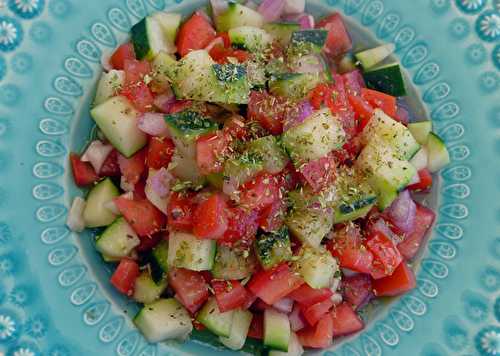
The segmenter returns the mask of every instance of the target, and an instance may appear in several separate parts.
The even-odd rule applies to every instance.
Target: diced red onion
[[[301,315],[300,308],[296,303],[293,309],[293,310],[289,315],[290,326],[292,330],[293,331],[297,331],[303,329],[306,325],[306,324]]]
[[[205,48],[206,51],[209,52],[210,52],[211,49],[216,46],[219,45],[224,47],[224,41],[221,37],[217,37],[209,43]]]
[[[400,236],[393,232],[385,220],[381,218],[379,218],[371,227],[372,231],[381,233],[392,240],[395,244],[398,244],[402,239]]]
[[[405,125],[409,125],[408,124],[410,120],[410,116],[409,111],[405,108],[401,106],[397,106],[397,110],[395,119]]]
[[[292,14],[299,14],[304,12],[305,8],[305,0],[286,0],[285,2],[285,6],[283,12],[283,13],[287,15]]]
[[[285,119],[284,124],[284,131],[289,129],[300,124],[308,117],[313,114],[313,109],[311,105],[307,99],[299,104],[296,109],[289,110]]]
[[[252,9],[253,10],[257,11],[258,10],[258,6],[259,6],[257,3],[252,0],[249,0],[245,2],[245,6]]]
[[[289,314],[288,313],[292,312],[294,301],[290,298],[283,297],[272,305],[275,309],[283,313]]]
[[[174,103],[175,103],[176,99],[174,94],[170,86],[167,86],[165,92],[155,97],[153,103],[158,109],[164,113],[168,113]]]
[[[318,55],[310,54],[312,55],[306,55],[302,56],[294,63],[292,68],[293,72],[300,73],[319,73],[324,71],[324,63]]]
[[[169,135],[169,131],[164,119],[164,114],[158,113],[145,113],[139,117],[138,122],[138,128],[142,131],[150,135],[155,136],[159,136],[164,137]]]
[[[303,16],[304,14],[305,13],[300,13],[298,14],[283,14],[282,16],[282,20],[286,22],[289,22],[298,23],[299,18]]]
[[[304,14],[298,19],[298,23],[299,23],[301,29],[314,29],[315,25],[314,17],[313,16],[308,14]]]
[[[85,200],[80,197],[74,197],[72,204],[67,217],[66,224],[71,231],[78,232],[82,232],[85,228],[85,224],[83,218],[83,212],[85,208],[86,204]]]
[[[155,172],[151,178],[150,177],[151,185],[152,189],[162,198],[166,197],[170,190],[170,184],[174,178],[170,172],[166,170],[163,166],[162,168]]]
[[[361,93],[361,88],[362,88],[366,87],[363,76],[362,75],[360,70],[355,70],[350,72],[343,74],[343,76],[346,88],[350,93],[354,93],[358,95],[362,94]]]
[[[211,8],[212,8],[212,12],[215,17],[218,16],[227,10],[228,5],[227,1],[223,0],[210,0]]]
[[[90,144],[80,159],[85,162],[90,162],[96,172],[99,173],[102,166],[106,159],[113,149],[112,145],[107,145],[98,140],[93,140]]]
[[[387,214],[393,224],[404,233],[408,233],[412,232],[414,227],[416,215],[416,205],[411,196],[409,190],[405,190],[401,192],[388,209]]]
[[[266,22],[270,22],[278,20],[282,14],[285,6],[285,0],[263,0],[261,4],[260,4],[258,8],[258,12],[263,16]]]

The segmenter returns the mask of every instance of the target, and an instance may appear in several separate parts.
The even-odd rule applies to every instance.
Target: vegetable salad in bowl
[[[98,127],[81,155],[72,152],[70,159],[75,185],[89,188],[86,198],[75,197],[66,223],[73,231],[96,228],[95,247],[105,261],[116,266],[109,283],[141,306],[133,322],[149,342],[189,338],[194,328],[207,330],[218,336],[221,344],[233,350],[241,349],[248,338],[259,339],[271,355],[301,355],[305,348],[329,348],[336,337],[355,333],[365,326],[358,312],[374,298],[400,295],[415,287],[415,276],[410,264],[418,252],[436,214],[413,197],[430,191],[434,174],[449,162],[447,149],[428,121],[409,122],[410,114],[399,98],[407,95],[402,67],[390,57],[395,46],[388,44],[353,53],[351,38],[340,14],[334,12],[319,20],[304,12],[304,0],[265,0],[260,4],[211,0],[208,10],[201,8],[184,18],[178,13],[159,12],[144,18],[132,27],[130,41],[119,46],[105,62],[90,114]]]

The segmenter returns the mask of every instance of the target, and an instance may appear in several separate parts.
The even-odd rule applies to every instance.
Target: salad
[[[212,0],[209,5],[183,18],[179,13],[159,12],[144,18],[132,27],[129,40],[103,61],[103,70],[90,113],[97,126],[82,154],[69,155],[75,184],[89,189],[86,199],[75,197],[66,223],[74,231],[96,228],[95,247],[105,261],[116,266],[110,280],[115,289],[139,304],[140,310],[132,320],[149,342],[189,338],[194,328],[217,334],[221,344],[238,351],[249,338],[260,340],[270,355],[301,355],[305,348],[328,348],[335,338],[362,330],[365,323],[358,313],[373,298],[398,296],[416,287],[411,264],[434,220],[435,212],[413,199],[430,191],[434,174],[449,162],[447,149],[428,121],[412,121],[401,97],[407,95],[401,66],[390,57],[395,47],[391,44],[356,51],[340,13],[332,13],[318,20],[304,12],[304,0],[264,0],[260,5]]]

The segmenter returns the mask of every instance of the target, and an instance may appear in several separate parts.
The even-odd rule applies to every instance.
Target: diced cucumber
[[[290,336],[289,346],[288,347],[288,351],[286,352],[274,350],[270,350],[268,356],[301,356],[304,352],[304,350],[297,336],[293,331]]]
[[[233,320],[234,309],[223,313],[219,309],[216,301],[214,297],[210,297],[197,315],[196,319],[208,329],[216,335],[228,338],[230,337]]]
[[[427,143],[428,159],[428,170],[434,173],[438,171],[442,168],[449,164],[450,160],[449,153],[444,142],[442,140],[438,135],[434,133],[430,133],[428,139]]]
[[[355,54],[356,59],[360,62],[364,70],[368,70],[372,68],[380,63],[392,54],[395,50],[395,46],[393,43],[389,43],[377,47],[359,52]]]
[[[152,85],[158,88],[164,88],[168,86],[168,85],[172,85],[172,89],[176,89],[172,82],[176,76],[178,69],[178,63],[173,55],[164,52],[160,52],[154,59],[152,63],[152,78],[153,80]]]
[[[158,282],[154,281],[150,273],[146,269],[137,278],[135,282],[134,291],[132,298],[137,302],[145,304],[149,304],[157,300],[167,287],[167,282],[166,278],[164,278]]]
[[[92,227],[90,228],[105,226],[109,225],[116,219],[116,215],[103,205],[119,195],[119,190],[108,177],[93,187],[89,193],[86,202],[85,208],[83,211],[83,219],[86,227]]]
[[[195,145],[194,143],[186,147],[184,151],[182,149],[176,142],[176,149],[172,158],[169,168],[174,176],[178,178],[182,181],[187,181],[191,182],[194,186],[198,185],[202,185],[205,183],[205,179],[199,170],[196,159],[195,152]]]
[[[137,118],[139,114],[128,100],[122,96],[115,96],[98,105],[91,110],[91,115],[100,129],[113,146],[122,154],[127,157],[130,157],[147,144],[147,135],[137,127]]]
[[[335,273],[338,271],[338,266],[336,261],[329,252],[324,247],[320,246],[315,248],[308,246],[303,246],[299,252],[295,267],[297,271],[308,285],[313,288],[327,288],[332,285]]]
[[[264,170],[272,174],[275,174],[280,172],[285,168],[289,161],[288,157],[279,144],[275,136],[270,135],[268,136],[262,137],[251,141],[247,147],[249,151],[257,154],[262,157]]]
[[[189,336],[192,330],[192,323],[189,314],[183,306],[173,297],[168,299],[161,299],[150,304],[146,304],[138,313],[134,318],[134,323],[144,336],[150,343],[154,343],[172,339],[177,339],[184,340]]]
[[[292,233],[303,243],[314,247],[318,247],[323,239],[331,229],[333,225],[333,216],[325,211],[313,209],[298,210],[294,209],[285,220],[286,224]]]
[[[271,35],[284,47],[285,47],[289,44],[291,39],[292,33],[300,29],[300,25],[296,23],[280,22],[282,23],[268,23],[263,26],[263,29]]]
[[[109,263],[115,263],[120,262],[121,258],[109,256],[105,254],[101,254],[103,261]]]
[[[230,2],[226,11],[215,18],[215,22],[216,26],[218,32],[226,32],[233,28],[238,27],[245,26],[262,27],[264,20],[261,14],[254,10],[238,3]]]
[[[303,98],[320,83],[324,81],[322,73],[285,73],[276,75],[269,83],[269,90],[274,95],[280,96],[294,100],[299,100]]]
[[[422,121],[418,122],[409,123],[408,128],[418,143],[422,145],[426,145],[428,137],[432,130],[432,122],[430,121]]]
[[[251,312],[243,309],[236,309],[233,313],[233,318],[229,337],[225,337],[219,336],[220,342],[227,347],[233,350],[240,350],[244,346],[253,316]]]
[[[187,110],[171,114],[165,116],[165,121],[168,127],[170,135],[172,135],[175,142],[190,143],[194,142],[199,136],[212,132],[218,129],[218,124],[200,113],[195,111]]]
[[[356,65],[357,61],[351,53],[346,53],[342,58],[339,62],[338,61],[337,68],[339,73],[342,74],[350,72],[357,70],[357,66]]]
[[[259,174],[264,168],[262,157],[260,155],[247,151],[241,155],[235,158],[231,158],[224,163],[224,167],[223,174],[226,179],[230,179],[234,182],[237,187],[249,181]]]
[[[277,231],[263,234],[258,237],[255,243],[255,247],[257,258],[259,259],[261,266],[265,269],[269,269],[283,262],[289,261],[292,257],[291,243],[287,227],[284,227]]]
[[[282,137],[282,141],[284,146],[297,166],[312,160],[318,159],[323,157],[333,150],[342,146],[345,140],[345,134],[342,125],[337,116],[332,115],[331,111],[327,108],[315,112],[300,124],[291,128],[284,133]]]
[[[171,53],[175,52],[175,43],[177,32],[180,26],[181,20],[181,15],[176,13],[160,12],[155,13],[151,17],[158,22],[169,45],[168,48],[173,48],[174,52],[168,52]]]
[[[328,31],[323,29],[307,29],[293,32],[291,36],[290,44],[288,50],[289,55],[295,56],[299,56],[312,53],[320,53],[324,46],[326,42]]]
[[[104,102],[108,99],[112,97],[117,95],[121,90],[123,86],[125,75],[124,71],[120,70],[111,70],[108,72],[103,72],[100,79],[98,84],[94,101],[92,105],[98,105]]]
[[[257,267],[257,262],[252,249],[248,250],[242,250],[221,245],[218,246],[214,264],[212,271],[211,271],[214,278],[218,279],[233,280],[240,280],[251,276]]]
[[[264,30],[260,28],[249,26],[242,26],[230,29],[228,32],[229,37],[233,46],[251,51],[261,51],[268,47],[272,43],[273,39],[271,35]]]
[[[151,275],[155,283],[159,283],[162,279],[163,280],[166,275],[168,271],[168,241],[163,240],[150,251],[149,261],[151,270]]]
[[[288,348],[291,334],[290,323],[287,315],[279,312],[271,308],[269,308],[264,311],[264,329],[263,342],[265,346],[278,350],[286,352],[288,351]]]
[[[414,156],[410,161],[410,163],[414,166],[417,171],[419,171],[422,169],[427,168],[428,162],[428,154],[426,146],[422,146],[421,148]]]
[[[213,265],[216,251],[216,244],[215,240],[199,239],[194,235],[187,233],[175,231],[171,233],[169,237],[168,256],[168,265],[180,268],[184,268],[196,271],[211,270]]]
[[[315,209],[322,208],[324,209],[333,207],[338,194],[337,191],[337,187],[334,185],[330,185],[321,190],[321,192],[314,192],[311,187],[302,187],[296,190],[288,192],[287,198],[290,206],[295,210],[308,209]]]
[[[416,152],[420,149],[420,146],[407,127],[389,116],[379,109],[375,109],[372,117],[369,122],[363,130],[361,137],[362,144],[366,144],[373,141],[377,137],[383,141],[387,142],[399,158],[405,160],[411,159]]]
[[[161,51],[168,53],[176,53],[176,48],[173,42],[168,41],[159,22],[154,17],[145,17],[131,28],[131,38],[136,56],[140,60],[144,59],[151,60]]]
[[[394,63],[379,67],[373,68],[368,71],[365,71],[363,75],[368,88],[377,90],[396,97],[406,95],[406,90],[403,75],[399,63]]]
[[[112,258],[121,258],[129,256],[136,246],[140,245],[140,241],[136,233],[123,217],[120,217],[107,227],[101,235],[96,239],[96,249],[105,256]]]
[[[224,177],[222,173],[213,173],[206,176],[206,179],[208,183],[209,184],[216,189],[221,190],[223,189]]]

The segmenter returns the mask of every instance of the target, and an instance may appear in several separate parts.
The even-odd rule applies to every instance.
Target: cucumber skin
[[[399,65],[394,65],[389,67],[385,67],[364,72],[363,76],[364,76],[365,81],[368,88],[380,91],[387,94],[398,97],[403,96],[407,94],[404,81],[401,70]]]
[[[233,313],[233,310],[222,313],[219,310],[216,302],[215,297],[210,297],[198,314],[196,318],[199,322],[203,324],[207,329],[211,331],[215,334],[219,336],[226,337],[230,336]]]
[[[150,51],[148,35],[147,17],[145,17],[131,28],[131,37],[137,59],[141,60],[145,58],[148,58]]]

